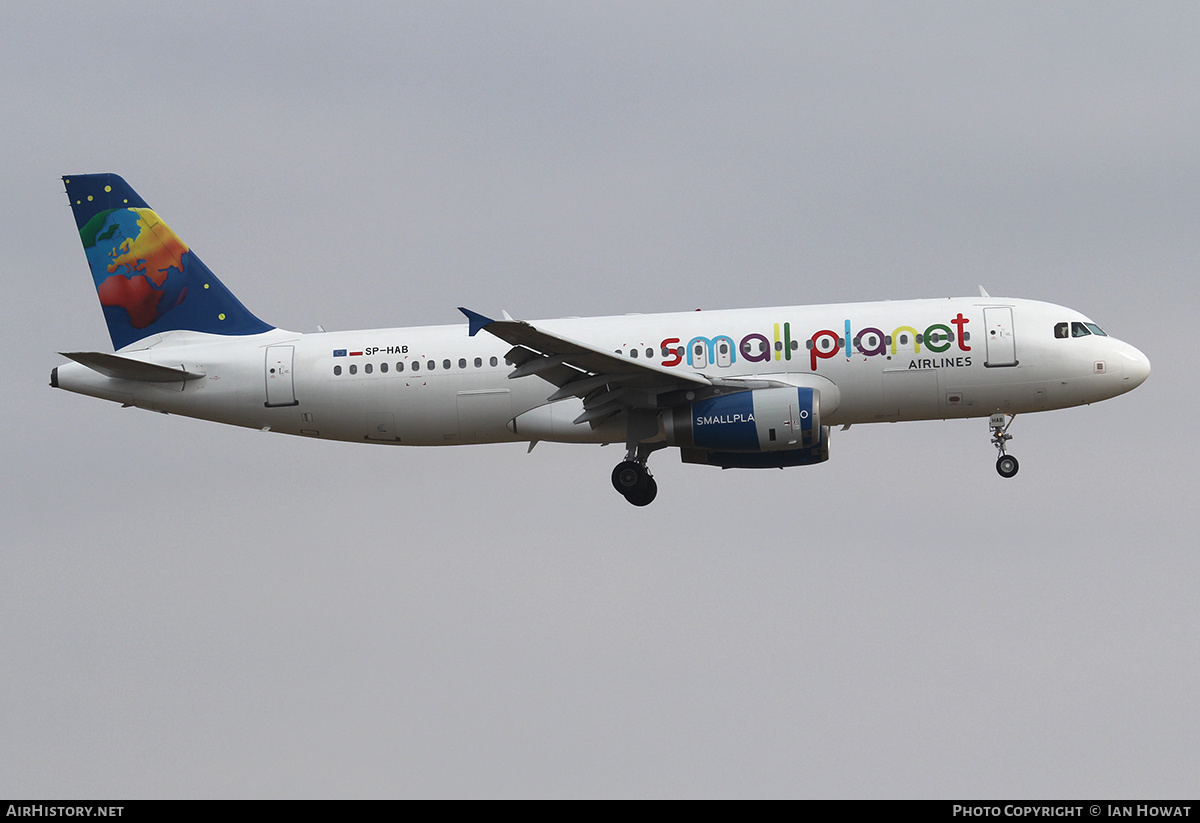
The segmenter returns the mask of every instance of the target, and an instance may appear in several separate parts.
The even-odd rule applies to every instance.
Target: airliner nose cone
[[[1127,346],[1127,350],[1123,353],[1125,377],[1128,389],[1135,388],[1145,381],[1150,374],[1151,368],[1148,358],[1139,350],[1131,346]]]

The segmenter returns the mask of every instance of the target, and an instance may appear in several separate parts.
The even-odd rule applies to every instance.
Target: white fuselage
[[[537,328],[670,370],[716,378],[765,378],[779,383],[822,387],[822,422],[827,425],[1013,414],[1068,407],[1113,397],[1139,385],[1149,372],[1148,359],[1132,346],[1102,334],[1055,336],[1055,324],[1091,323],[1075,310],[1036,301],[977,297],[621,316],[538,321]],[[175,331],[145,338],[119,354],[204,376],[175,383],[152,383],[108,377],[75,362],[58,367],[55,379],[60,388],[139,407],[243,426],[326,439],[413,445],[442,445],[544,439],[603,443],[617,438],[609,428],[569,423],[583,407],[579,398],[562,399],[559,434],[523,435],[510,421],[545,404],[556,387],[534,375],[510,379],[509,344],[487,333],[469,336],[466,324],[305,334],[278,330],[243,337]]]

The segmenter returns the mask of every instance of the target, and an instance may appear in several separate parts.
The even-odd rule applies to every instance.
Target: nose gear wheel
[[[1006,453],[1007,442],[1012,439],[1012,435],[1008,434],[1008,430],[1016,416],[1002,413],[990,415],[989,424],[992,434],[991,442],[997,449],[999,454],[996,464],[996,469],[1002,478],[1010,478],[1017,474],[1019,467],[1019,463],[1016,458]]]

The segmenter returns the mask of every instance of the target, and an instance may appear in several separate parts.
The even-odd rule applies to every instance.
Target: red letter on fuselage
[[[660,362],[663,367],[669,367],[678,365],[682,360],[681,349],[674,345],[680,343],[680,338],[667,338],[662,341],[659,348],[663,350],[669,349],[672,358]]]
[[[841,348],[841,341],[837,333],[831,330],[822,330],[813,334],[810,340],[811,348],[811,370],[817,371],[817,359],[829,359],[835,356]],[[818,340],[824,337],[832,338],[833,343],[832,348],[827,352],[822,352],[818,345]]]
[[[957,339],[960,350],[965,351],[971,351],[970,347],[966,345],[963,326],[970,321],[960,313],[950,321],[958,330],[958,335]]]

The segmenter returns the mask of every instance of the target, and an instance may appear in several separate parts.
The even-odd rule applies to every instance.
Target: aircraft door
[[[986,367],[1002,367],[1019,365],[1015,354],[1015,340],[1013,330],[1012,307],[989,307],[984,309],[986,340]]]
[[[294,346],[271,346],[266,349],[265,363],[266,407],[281,407],[298,405],[294,392],[293,368]]]
[[[514,416],[514,412],[510,389],[481,389],[475,390],[458,391],[456,399],[460,438],[465,442],[486,442],[491,439],[506,437],[508,433],[507,426]]]
[[[937,369],[896,369],[883,372],[882,389],[885,413],[884,420],[929,419],[939,414],[939,378]]]

